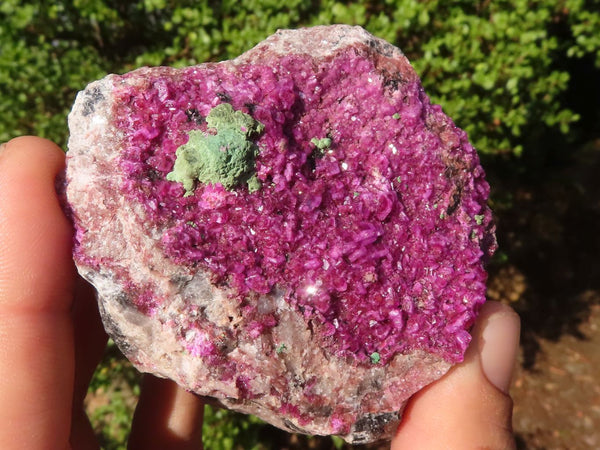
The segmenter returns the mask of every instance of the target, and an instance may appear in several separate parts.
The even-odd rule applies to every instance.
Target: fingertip
[[[488,302],[482,310],[479,321],[473,331],[473,340],[477,342],[477,348],[481,363],[482,370],[488,381],[503,393],[508,394],[511,383],[519,347],[520,327],[520,319],[516,312],[507,305],[495,302]]]
[[[473,338],[465,357],[464,362],[453,367],[444,377],[413,396],[404,411],[402,421],[392,443],[392,450],[407,448],[443,448],[452,449],[475,448],[510,449],[515,447],[512,431],[512,400],[507,393],[518,347],[519,319],[511,307],[489,301],[482,309],[472,333]]]
[[[128,444],[130,450],[142,449],[147,450],[168,448],[175,450],[202,450],[202,426],[204,403],[201,398],[192,393],[186,391],[171,380],[164,379],[149,375],[145,375],[139,402],[134,415],[131,433]]]
[[[18,146],[33,147],[47,146],[49,148],[54,148],[62,152],[59,146],[52,141],[42,137],[29,135],[22,136],[18,136],[10,140],[5,144],[7,144]]]
[[[68,301],[59,301],[48,305],[46,298],[35,293],[53,291],[51,299],[66,298],[65,291],[71,289],[74,275],[71,254],[72,229],[60,206],[55,186],[56,177],[64,169],[65,157],[61,149],[49,140],[25,135],[7,142],[0,154],[0,243],[2,247],[0,254],[0,303],[3,307],[32,308],[43,308],[48,307],[62,309],[70,307]],[[36,279],[36,286],[32,282],[32,276]],[[14,292],[21,294],[15,298]]]
[[[479,313],[477,321],[472,332],[475,333],[478,328],[483,328],[484,322],[488,320],[493,316],[504,316],[508,317],[512,321],[521,323],[519,316],[512,307],[507,304],[495,301],[488,301],[483,304]]]
[[[64,166],[65,153],[60,147],[53,142],[47,139],[34,136],[21,136],[12,139],[0,146],[0,164],[3,158],[13,158],[20,154],[25,158],[29,157],[33,161],[41,160],[42,164],[51,163],[51,172],[56,172]]]

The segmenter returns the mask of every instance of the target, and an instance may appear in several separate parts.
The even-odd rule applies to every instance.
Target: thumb
[[[391,450],[416,448],[423,449],[480,449],[515,449],[515,443],[512,431],[512,401],[508,394],[519,342],[520,319],[510,307],[499,303],[489,302],[483,306],[476,324],[472,332],[473,339],[465,356],[464,362],[454,367],[441,379],[422,390],[411,399],[404,412],[402,421],[392,442]]]

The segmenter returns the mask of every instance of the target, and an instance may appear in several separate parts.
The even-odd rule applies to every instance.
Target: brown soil
[[[501,248],[507,256],[507,263],[494,267],[490,274],[489,297],[512,304],[522,317],[522,351],[512,390],[515,405],[513,423],[519,449],[600,449],[600,175],[600,139],[579,150],[570,162],[544,171],[543,180],[532,180],[512,190],[507,186],[502,186],[503,192],[513,192],[513,204],[504,211],[500,208],[498,220],[498,237]]]
[[[512,392],[515,403],[513,423],[520,448],[527,449],[600,449],[600,305],[593,305],[589,316],[579,329],[581,334],[577,336],[566,334],[556,341],[545,339],[539,339],[539,353],[533,366],[528,369],[520,368],[517,372]]]

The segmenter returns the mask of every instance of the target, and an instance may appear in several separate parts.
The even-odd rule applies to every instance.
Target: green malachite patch
[[[213,108],[206,118],[207,126],[207,132],[199,130],[191,130],[188,142],[177,149],[173,171],[166,175],[168,180],[182,183],[186,191],[185,196],[191,195],[194,191],[196,183],[211,184],[219,183],[226,189],[231,190],[245,182],[251,192],[258,190],[260,186],[260,182],[253,173],[254,169],[254,162],[259,150],[251,138],[255,137],[264,131],[264,126],[249,115],[239,111],[235,111],[231,105],[225,102]],[[211,135],[211,129],[217,132]]]

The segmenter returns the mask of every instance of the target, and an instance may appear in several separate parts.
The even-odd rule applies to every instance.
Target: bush
[[[109,340],[101,365],[97,368],[91,381],[85,403],[86,410],[102,448],[106,450],[125,450],[135,406],[140,393],[141,375],[122,355],[113,341]]]
[[[551,129],[566,135],[579,116],[566,107],[562,96],[568,87],[570,76],[565,59],[594,56],[600,68],[600,1],[556,0],[538,1],[514,0],[487,2],[427,0],[399,0],[347,2],[303,0],[198,1],[136,0],[59,0],[54,2],[5,0],[0,7],[0,142],[18,134],[39,134],[65,145],[67,132],[65,118],[78,90],[108,72],[124,72],[142,65],[166,65],[179,66],[231,58],[246,50],[279,28],[318,24],[345,23],[362,25],[374,34],[398,45],[412,61],[433,101],[439,103],[469,135],[480,152],[489,155],[520,154],[526,146],[536,145],[526,136],[539,136]]]

